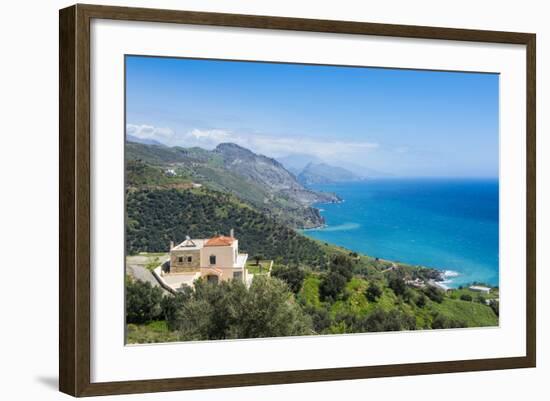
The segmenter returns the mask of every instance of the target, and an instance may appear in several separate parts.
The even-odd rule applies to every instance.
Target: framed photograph
[[[535,268],[535,34],[86,5],[75,5],[60,11],[60,391],[76,396],[132,393],[534,367],[536,359]]]

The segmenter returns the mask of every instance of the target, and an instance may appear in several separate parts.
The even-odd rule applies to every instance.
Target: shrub
[[[434,286],[429,285],[425,287],[423,291],[426,296],[431,300],[434,302],[440,303],[443,301],[444,297],[444,292]]]
[[[368,301],[373,302],[374,302],[381,296],[383,292],[379,285],[373,282],[371,282],[368,287],[365,293],[365,295]]]
[[[499,316],[499,302],[495,300],[491,300],[489,304],[489,307],[492,309],[496,316]]]
[[[309,305],[304,307],[304,311],[310,316],[312,322],[313,330],[317,333],[322,333],[331,326],[332,320],[328,310],[321,307],[319,308]]]
[[[460,296],[460,300],[465,301],[469,301],[471,302],[473,298],[472,297],[470,294],[461,294]]]
[[[139,324],[146,323],[159,318],[162,311],[161,307],[162,291],[159,287],[154,287],[148,282],[126,278],[126,322]]]
[[[168,326],[171,330],[175,330],[176,320],[178,310],[182,308],[188,300],[192,297],[193,289],[186,285],[182,285],[181,287],[174,296],[167,296],[163,297],[160,304],[163,316]]]
[[[346,277],[336,272],[332,271],[324,275],[319,286],[319,296],[322,301],[334,301],[340,298],[342,293],[344,290],[347,282]]]
[[[427,298],[424,294],[420,294],[416,300],[416,304],[419,308],[423,308],[426,304],[427,302]]]
[[[407,288],[405,283],[404,280],[398,277],[392,277],[389,281],[388,286],[392,289],[395,294],[399,296],[404,294]]]
[[[437,314],[434,318],[432,322],[432,329],[438,329],[459,328],[463,328],[467,327],[467,323],[463,321],[449,318],[441,314]]]
[[[408,303],[412,305],[412,304],[414,300],[414,291],[407,287],[401,296],[404,302]]]
[[[344,255],[336,255],[332,260],[329,269],[331,271],[337,273],[341,275],[345,278],[346,282],[352,278],[353,274],[353,264],[352,260],[348,257]]]
[[[353,264],[350,258],[344,255],[338,255],[333,258],[329,267],[329,272],[322,277],[319,289],[320,300],[331,302],[341,298],[347,283],[353,276]]]
[[[273,268],[271,275],[285,282],[289,286],[290,290],[296,294],[299,292],[303,284],[303,282],[306,276],[306,272],[301,268],[297,266],[288,266],[278,265]]]
[[[372,332],[391,331],[414,330],[416,327],[416,322],[415,318],[396,309],[386,312],[379,308],[362,320],[361,325],[362,326],[360,331]]]

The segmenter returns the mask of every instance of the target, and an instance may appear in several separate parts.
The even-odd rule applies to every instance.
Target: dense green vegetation
[[[455,298],[454,289],[446,293],[430,285],[420,288],[409,287],[400,276],[406,276],[411,274],[406,267],[380,274],[361,276],[355,275],[350,278],[342,267],[351,263],[342,258],[334,259],[328,272],[324,273],[312,273],[307,276],[297,297],[298,301],[310,315],[314,324],[313,329],[318,333],[341,333],[375,331],[410,330],[436,328],[492,326],[498,325],[498,317],[489,306],[477,302],[463,301]],[[328,293],[322,288],[334,278],[335,283],[331,284]]]
[[[296,294],[301,290],[302,286],[307,274],[304,269],[296,265],[284,266],[286,265],[278,265],[272,271],[271,275],[284,281],[288,286],[291,291]]]
[[[134,280],[127,277],[126,282],[126,319],[128,323],[137,323],[135,324],[146,323],[161,318],[162,311],[160,304],[162,297],[162,290],[158,287],[154,287],[148,282],[143,282],[138,280]]]
[[[240,281],[223,282],[219,284],[208,283],[202,280],[197,281],[194,290],[185,286],[175,295],[160,296],[160,290],[139,282],[127,280],[127,294],[137,295],[126,298],[137,305],[128,305],[128,342],[142,342],[267,337],[293,335],[326,334],[494,326],[498,325],[498,317],[493,307],[477,300],[461,296],[469,290],[460,289],[444,292],[433,286],[414,288],[404,283],[401,270],[387,271],[374,277],[354,275],[350,273],[353,263],[352,258],[340,256],[332,257],[327,271],[322,272],[307,270],[297,266],[276,265],[273,269],[271,277],[264,275],[256,277],[249,289]],[[498,290],[494,289],[490,297],[498,297]]]
[[[127,234],[126,238],[127,252],[131,254],[143,251],[150,252],[166,251],[171,240],[177,242],[183,241],[186,235],[196,238],[207,238],[217,234],[227,234],[233,228],[238,239],[240,249],[251,254],[261,254],[266,258],[273,259],[281,263],[289,263],[302,264],[314,267],[321,267],[325,262],[325,252],[319,243],[302,235],[285,225],[264,215],[230,195],[202,188],[193,190],[163,189],[152,189],[128,191],[126,204],[127,208]]]
[[[186,289],[173,298],[174,303],[179,304],[173,315],[168,318],[169,326],[179,333],[180,337],[187,340],[272,337],[311,334],[311,325],[308,317],[295,302],[292,294],[282,281],[263,276],[256,278],[248,290],[242,281],[236,280],[214,284],[198,281],[194,290]]]
[[[312,334],[310,318],[295,301],[294,297],[285,283],[278,279],[262,276],[255,279],[249,289],[239,279],[215,284],[200,280],[196,282],[194,290],[186,286],[173,296],[157,298],[155,289],[132,281],[127,281],[127,292],[133,292],[138,285],[144,298],[139,305],[150,311],[157,311],[157,315],[150,315],[150,320],[142,321],[141,316],[127,315],[128,343],[183,340],[204,340],[271,337]],[[131,303],[137,300],[133,297]]]
[[[389,288],[379,284],[383,289],[380,296],[373,301],[369,300],[368,289],[370,285],[368,280],[361,278],[353,278],[346,286],[341,295],[341,299],[335,302],[322,302],[319,296],[319,285],[321,280],[313,276],[306,280],[298,298],[313,318],[315,331],[319,333],[338,333],[372,331],[412,330],[417,329],[494,326],[498,324],[498,318],[490,307],[481,304],[451,299],[444,294],[441,303],[435,302],[425,297],[422,291],[415,289],[410,289],[408,300],[398,295]]]

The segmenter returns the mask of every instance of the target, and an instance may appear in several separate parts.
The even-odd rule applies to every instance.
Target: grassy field
[[[498,326],[498,318],[488,306],[474,301],[465,301],[447,298],[440,304],[436,303],[432,303],[428,306],[432,311],[440,314],[448,318],[457,319],[466,322],[468,327]]]
[[[246,264],[246,268],[248,269],[249,273],[256,275],[261,274],[268,274],[269,270],[273,263],[273,260],[260,260],[258,265],[255,260],[251,260],[249,259]]]
[[[156,343],[163,342],[171,342],[179,340],[176,332],[170,331],[165,321],[154,321],[146,324],[127,324],[127,343],[130,344]]]
[[[470,296],[473,300],[477,300],[482,298],[486,300],[494,300],[499,299],[499,288],[492,288],[489,294],[487,294],[471,290],[468,288],[461,288],[459,289],[455,289],[451,292],[450,297],[454,299],[460,299],[461,296]]]

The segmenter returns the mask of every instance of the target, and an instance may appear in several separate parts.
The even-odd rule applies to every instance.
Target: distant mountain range
[[[277,159],[286,169],[292,173],[297,176],[311,163],[322,163],[323,161],[319,158],[315,156],[306,154],[293,154],[278,158]]]
[[[253,152],[234,143],[221,143],[212,151],[196,147],[192,148],[170,147],[153,144],[146,144],[126,141],[126,156],[128,161],[139,161],[148,165],[172,170],[180,177],[188,178],[191,182],[200,183],[211,189],[232,194],[278,220],[297,228],[308,228],[318,226],[324,222],[318,210],[310,205],[319,202],[335,202],[340,200],[335,194],[310,190],[297,180],[294,174],[290,173],[282,164],[271,158]]]
[[[314,184],[325,184],[341,182],[349,182],[362,180],[365,179],[344,168],[332,166],[324,163],[310,163],[298,174],[297,178],[299,182],[306,186]]]
[[[153,139],[149,139],[141,138],[129,134],[126,135],[126,141],[137,143],[149,145],[166,146],[160,142]]]
[[[370,178],[374,178],[387,177],[392,175],[377,170],[347,162],[339,166],[332,165],[315,156],[306,154],[294,154],[276,159],[289,171],[293,173],[302,184],[306,186],[314,184],[324,184],[342,182],[349,182],[358,181]]]

